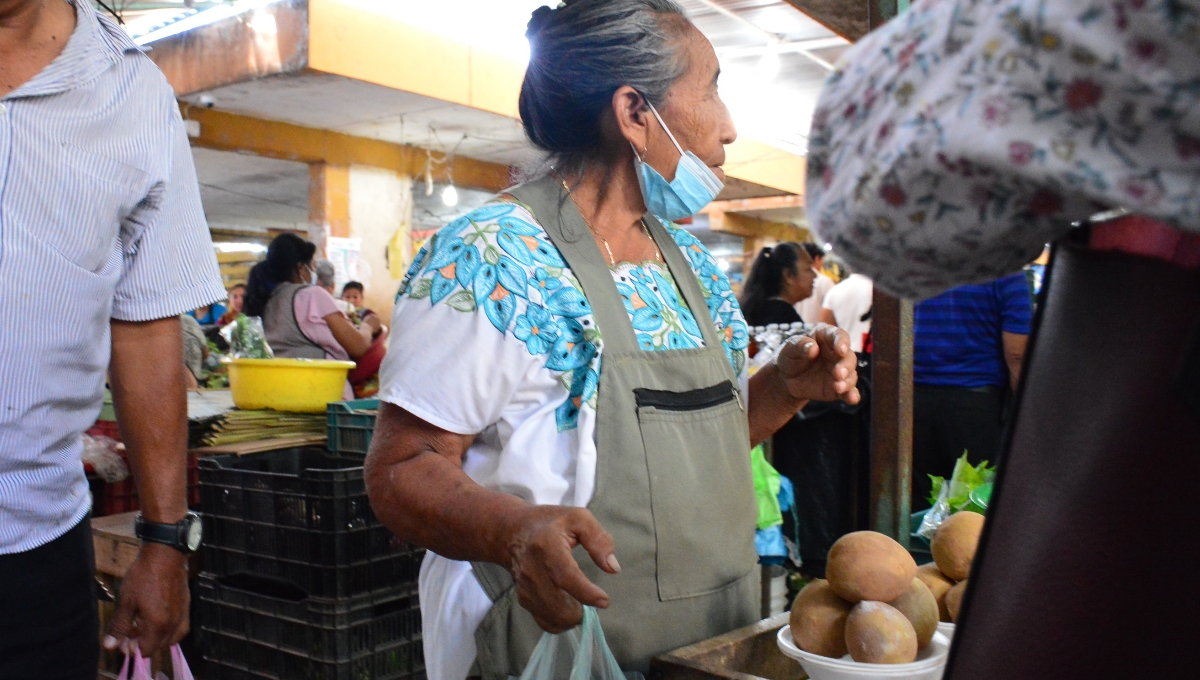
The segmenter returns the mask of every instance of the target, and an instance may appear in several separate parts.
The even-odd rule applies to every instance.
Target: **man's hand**
[[[119,648],[132,653],[132,643],[136,643],[141,655],[148,657],[179,642],[189,631],[188,615],[190,600],[187,579],[187,557],[169,546],[146,542],[123,579],[117,611],[104,642],[104,647],[111,651]]]
[[[509,543],[510,570],[515,582],[520,604],[531,613],[540,628],[552,633],[560,633],[578,625],[582,619],[582,604],[606,609],[609,602],[607,594],[584,575],[570,552],[578,545],[583,545],[595,563],[607,573],[616,574],[621,570],[615,556],[613,538],[587,509],[556,506],[532,506],[521,517]]]
[[[819,325],[810,337],[803,336],[790,340],[780,351],[775,361],[788,395],[798,400],[830,401],[841,400],[849,404],[856,404],[861,399],[857,387],[857,357],[850,349],[849,335],[843,330],[829,325]]]

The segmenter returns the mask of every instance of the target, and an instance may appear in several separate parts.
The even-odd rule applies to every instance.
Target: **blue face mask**
[[[650,109],[681,155],[676,168],[674,181],[669,182],[654,168],[642,161],[635,147],[635,168],[646,207],[651,214],[668,221],[674,221],[695,215],[715,198],[721,191],[724,185],[711,169],[690,151],[684,152],[655,109],[651,104]]]

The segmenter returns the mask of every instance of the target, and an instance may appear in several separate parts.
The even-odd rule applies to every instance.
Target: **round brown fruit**
[[[920,580],[928,587],[938,606],[940,620],[946,622],[952,621],[945,603],[946,593],[954,586],[954,582],[944,576],[934,562],[919,566],[916,578]]]
[[[950,615],[951,621],[957,623],[961,609],[962,600],[969,580],[963,580],[950,589],[947,593],[945,598],[945,602]]]
[[[842,658],[847,652],[845,630],[847,617],[853,605],[837,596],[832,590],[826,580],[820,579],[811,582],[798,594],[791,609],[790,626],[793,639],[798,647],[805,651],[827,657]]]
[[[972,561],[975,555],[984,524],[984,516],[978,513],[967,511],[962,511],[952,515],[941,524],[931,542],[931,550],[937,566],[946,577],[954,581],[961,581],[969,576]]]
[[[916,633],[910,621],[898,610],[883,602],[865,601],[855,606],[848,617],[845,634],[848,650],[854,661],[863,663],[892,664],[910,663],[915,660],[918,649]]]
[[[925,647],[932,639],[937,630],[939,615],[937,603],[929,589],[919,578],[914,578],[909,588],[897,598],[888,604],[902,613],[913,626],[917,639],[918,647]]]
[[[866,600],[885,602],[893,600],[905,591],[916,574],[917,566],[911,555],[897,542],[884,534],[868,531],[860,531],[845,535],[835,542],[829,552],[826,568],[826,576],[834,592],[844,599],[854,603]]]

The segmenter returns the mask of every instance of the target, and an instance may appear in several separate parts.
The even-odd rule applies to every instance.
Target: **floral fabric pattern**
[[[570,395],[555,411],[559,432],[575,428],[583,404],[595,407],[603,342],[587,301],[565,261],[526,208],[511,201],[494,201],[447,225],[416,255],[396,299],[429,300],[431,305],[444,304],[463,313],[484,313],[494,329],[523,343],[530,356],[545,356],[545,368],[555,373]],[[667,350],[704,346],[703,338],[696,321],[665,266],[629,264],[614,271],[614,277],[644,350]],[[735,297],[711,254],[688,232],[670,224],[668,229],[695,269],[719,334],[723,334],[726,354],[738,375],[744,366],[749,337]]]
[[[614,278],[626,310],[629,314],[641,349],[649,351],[672,349],[687,349],[705,346],[702,333],[694,317],[683,300],[668,269],[658,263],[620,263],[614,270]]]
[[[993,279],[1018,269],[1076,222],[1103,210],[1121,206],[1192,232],[1200,230],[1200,6],[1193,0],[1090,0],[1054,3],[1047,0],[918,0],[909,10],[852,47],[829,78],[817,108],[810,137],[808,189],[810,215],[816,229],[844,257],[891,293],[913,298],[927,297],[957,285]]]

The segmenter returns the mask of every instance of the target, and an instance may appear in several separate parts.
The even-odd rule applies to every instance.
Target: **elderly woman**
[[[510,190],[439,232],[415,259],[395,306],[391,349],[382,369],[381,408],[367,465],[367,485],[376,514],[398,535],[430,549],[420,581],[427,667],[432,680],[519,675],[543,630],[560,632],[580,622],[582,604],[596,606],[612,649],[625,669],[646,671],[652,656],[756,621],[760,596],[753,538],[756,516],[748,450],[780,427],[810,399],[857,401],[855,361],[845,334],[829,327],[784,349],[776,362],[747,377],[745,322],[725,276],[699,240],[670,222],[696,213],[722,189],[725,146],[737,133],[717,92],[718,61],[712,47],[672,0],[581,0],[534,13],[528,32],[533,51],[520,98],[521,117],[531,142],[550,155],[549,169],[541,178]]]

